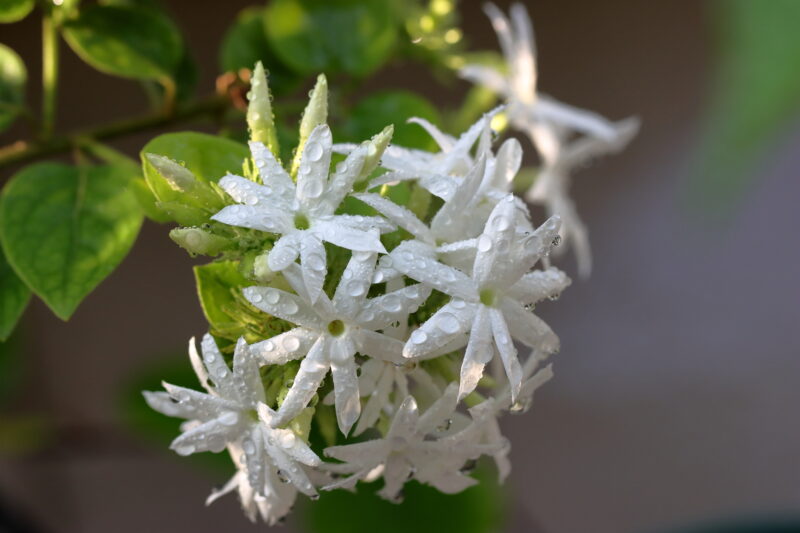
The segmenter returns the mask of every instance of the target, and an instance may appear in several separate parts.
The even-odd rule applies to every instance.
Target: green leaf
[[[141,80],[172,78],[181,58],[183,48],[179,31],[167,17],[155,10],[131,6],[113,5],[95,5],[82,10],[77,18],[66,23],[64,27],[64,36],[74,51],[85,61],[97,69],[108,74]]]
[[[0,23],[12,23],[24,19],[33,9],[35,4],[33,0],[0,0]]]
[[[230,311],[237,306],[235,291],[253,284],[240,273],[236,262],[228,261],[222,261],[204,265],[194,266],[198,295],[203,312],[212,328],[221,331],[226,331],[240,326]]]
[[[8,338],[29,301],[31,293],[25,284],[19,278],[8,263],[1,248],[0,250],[0,341],[4,341]]]
[[[429,120],[435,125],[440,125],[439,114],[434,106],[422,97],[408,91],[397,90],[377,92],[362,100],[352,109],[348,119],[343,126],[341,133],[347,141],[360,142],[368,139],[385,128],[389,124],[394,124],[394,132],[392,138],[392,143],[402,146],[420,148],[433,148],[433,143],[429,135],[418,124],[407,124],[407,119],[411,117],[419,117]]]
[[[375,493],[382,486],[382,481],[366,484],[360,482],[355,493],[342,490],[321,493],[321,498],[316,502],[304,503],[299,513],[307,531],[317,533],[372,533],[376,531],[383,533],[440,533],[445,532],[474,533],[491,533],[503,530],[505,512],[502,495],[502,489],[491,477],[495,474],[487,468],[477,472],[480,483],[458,494],[452,495],[444,494],[429,486],[410,481],[403,487],[404,499],[403,504],[394,504],[379,498]]]
[[[730,0],[713,3],[713,20],[717,28],[717,44],[718,58],[703,141],[700,145],[693,174],[692,191],[696,203],[706,209],[710,206],[724,212],[742,193],[751,181],[759,176],[758,167],[775,136],[800,113],[800,70],[796,61],[800,53],[800,36],[796,22],[800,17],[800,3],[793,0],[775,0],[768,2],[744,0]]]
[[[238,15],[236,20],[226,33],[221,46],[220,55],[220,66],[223,71],[238,71],[242,69],[252,69],[257,62],[261,61],[268,73],[271,92],[275,94],[287,94],[296,89],[301,79],[288,68],[277,56],[266,37],[264,26],[265,8],[252,6],[242,10]]]
[[[0,201],[0,235],[8,261],[22,279],[60,318],[67,320],[85,297],[114,270],[130,249],[138,233],[142,220],[141,211],[129,186],[131,174],[128,166],[75,167],[54,163],[38,163],[23,169],[7,183]]]
[[[0,44],[0,131],[6,129],[24,109],[24,91],[27,78],[26,68],[21,58],[11,49],[4,45]]]
[[[392,14],[391,2],[379,0],[274,0],[267,6],[264,19],[267,37],[275,52],[285,64],[302,74],[331,73],[339,71],[361,77],[374,72],[389,58],[397,38],[397,26]]]

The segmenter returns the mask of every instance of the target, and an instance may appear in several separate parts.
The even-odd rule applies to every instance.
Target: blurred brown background
[[[607,533],[650,532],[721,517],[800,512],[800,307],[799,270],[800,123],[775,141],[759,174],[728,218],[714,218],[688,200],[688,169],[707,102],[712,61],[708,3],[687,1],[527,1],[537,33],[542,91],[616,119],[635,113],[643,119],[643,131],[626,152],[599,162],[576,177],[574,193],[591,233],[596,267],[589,282],[576,281],[558,302],[541,306],[542,314],[562,337],[562,350],[555,361],[556,378],[538,393],[534,408],[524,416],[506,418],[503,425],[513,445],[511,485],[515,509],[510,530],[555,533]],[[211,484],[207,475],[128,432],[118,421],[119,388],[144,364],[183,349],[189,337],[204,334],[205,322],[195,297],[190,258],[167,238],[166,228],[147,222],[132,252],[120,268],[87,299],[69,323],[62,323],[37,301],[28,309],[21,326],[28,368],[11,411],[53,415],[60,427],[55,445],[37,454],[0,458],[0,495],[46,532],[257,531],[241,515],[235,495],[203,508]],[[137,84],[95,73],[64,47],[58,125],[62,130],[135,115],[147,107]],[[247,1],[171,1],[167,3],[201,65],[199,92],[212,91],[221,36]],[[38,101],[39,20],[31,16],[22,23],[0,27],[0,40],[25,57],[32,77],[32,101]],[[477,1],[462,1],[465,32],[475,48],[497,49],[495,37]],[[459,95],[397,69],[371,83],[412,87],[437,102],[458,101]],[[145,133],[114,144],[134,156],[151,135]],[[15,129],[1,144],[14,140]]]

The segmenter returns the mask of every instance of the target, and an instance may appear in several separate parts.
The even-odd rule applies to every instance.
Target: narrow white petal
[[[525,305],[532,305],[547,298],[552,298],[556,297],[565,289],[570,285],[571,281],[567,275],[562,271],[554,267],[551,267],[545,270],[537,270],[527,273],[511,287],[508,293],[513,295],[514,299]]]
[[[388,404],[389,395],[391,391],[393,380],[393,368],[384,363],[374,360],[367,361],[370,362],[374,361],[382,367],[379,379],[376,384],[374,390],[369,393],[369,398],[365,406],[359,419],[354,432],[354,436],[360,435],[364,431],[369,428],[374,426],[380,415],[381,410],[384,405]],[[359,377],[363,377],[366,364],[362,366],[362,375]],[[361,387],[361,380],[359,384],[362,393],[366,392]]]
[[[281,405],[273,422],[274,427],[278,427],[288,422],[299,414],[307,405],[316,392],[330,367],[328,357],[329,345],[326,336],[320,336],[301,363],[300,368],[286,397]]]
[[[206,368],[211,379],[216,385],[215,390],[222,398],[234,398],[235,392],[230,371],[221,353],[218,348],[214,339],[210,334],[205,334],[202,340],[201,347],[203,361]]]
[[[283,270],[297,259],[299,252],[299,243],[300,231],[295,231],[283,235],[274,245],[268,256],[268,265],[271,270],[278,272]]]
[[[378,216],[346,215],[336,215],[336,222],[353,229],[368,232],[376,230],[380,233],[388,233],[396,230],[397,228],[394,224],[382,217]]]
[[[355,346],[346,339],[337,338],[331,341],[331,348],[330,361],[335,393],[335,407],[339,429],[344,435],[348,435],[350,430],[360,414],[361,407],[355,359]]]
[[[239,203],[251,205],[268,206],[272,203],[272,199],[269,193],[269,189],[250,180],[237,175],[229,174],[224,176],[218,181],[218,185],[232,198]]]
[[[398,226],[404,229],[419,239],[431,244],[435,244],[435,240],[428,227],[416,217],[413,212],[402,206],[396,204],[390,200],[377,194],[371,193],[362,193],[352,195],[388,218]]]
[[[535,113],[542,120],[610,141],[615,139],[616,131],[612,122],[596,113],[575,107],[545,96],[540,96],[535,107]]]
[[[513,338],[528,346],[549,354],[558,351],[559,345],[559,339],[548,325],[532,312],[526,310],[517,302],[505,297],[501,304],[503,315]]]
[[[422,284],[414,284],[378,297],[367,300],[361,305],[361,309],[356,318],[357,322],[363,326],[373,329],[382,329],[395,322],[406,320],[408,315],[416,311],[428,298],[431,292],[430,288]]]
[[[425,257],[421,257],[408,250],[404,250],[392,254],[393,266],[399,271],[409,277],[456,298],[468,300],[476,300],[478,296],[477,286],[468,276],[456,269]]]
[[[458,300],[447,303],[416,330],[412,332],[403,349],[403,356],[410,358],[423,358],[433,355],[440,355],[443,347],[452,348],[454,341],[457,348],[467,343],[466,333],[471,326],[476,309],[483,306],[468,303]]]
[[[474,64],[468,64],[461,68],[458,73],[460,77],[478,85],[482,85],[486,87],[496,94],[507,97],[510,93],[506,77],[496,69],[487,66]]]
[[[504,368],[510,384],[511,390],[512,401],[515,401],[521,387],[522,375],[522,370],[518,358],[518,354],[511,337],[508,327],[501,311],[493,308],[489,310],[491,323],[495,344],[503,362]]]
[[[483,374],[483,369],[486,363],[492,358],[493,354],[491,327],[488,309],[484,305],[479,305],[476,310],[471,329],[469,341],[465,352],[460,374],[459,401],[476,389],[479,380]]]
[[[452,149],[456,140],[451,136],[441,131],[437,127],[427,120],[419,117],[412,117],[407,120],[407,123],[420,125],[431,137],[438,145],[442,152],[446,152]]]
[[[296,198],[302,207],[309,213],[313,213],[322,200],[328,185],[328,176],[330,165],[332,139],[329,127],[325,124],[315,126],[304,145],[297,174]]]
[[[391,454],[388,458],[385,464],[385,468],[383,473],[384,485],[381,490],[378,491],[378,495],[383,498],[390,501],[396,501],[400,492],[412,473],[412,466],[401,454]]]
[[[291,204],[295,194],[295,185],[291,178],[268,148],[263,143],[257,142],[250,142],[249,145],[254,161],[261,177],[263,183],[280,201],[281,206],[287,206]]]
[[[483,233],[477,240],[477,252],[473,268],[473,278],[479,285],[503,285],[507,281],[500,274],[509,264],[509,254],[512,244],[512,240],[515,236],[516,219],[516,206],[513,195],[509,195],[497,205],[491,213]]]
[[[418,432],[423,435],[431,433],[444,422],[454,414],[457,404],[459,386],[455,383],[450,383],[442,394],[420,417],[417,427]]]
[[[340,247],[354,251],[359,251],[383,253],[387,253],[378,236],[371,232],[357,230],[336,222],[335,216],[329,220],[321,221],[315,221],[313,228],[320,236],[324,241],[329,242]]]
[[[318,331],[308,329],[308,328],[299,327],[283,333],[266,340],[254,344],[250,346],[251,353],[260,360],[261,365],[283,365],[289,361],[298,359],[306,355],[320,335]]]
[[[403,346],[403,342],[397,339],[391,338],[384,334],[363,329],[358,334],[356,338],[359,353],[388,362],[399,364],[403,364],[406,362],[402,355]]]
[[[324,246],[314,233],[304,231],[300,241],[300,254],[302,275],[307,293],[310,299],[310,303],[315,303],[321,294],[327,271],[327,258]]]
[[[372,281],[374,269],[378,254],[366,252],[353,252],[338,284],[332,301],[335,308],[341,313],[354,318],[365,301]]]
[[[211,217],[211,219],[228,225],[253,229],[273,233],[283,233],[291,227],[291,223],[285,213],[281,210],[263,206],[256,206],[235,204],[227,206]]]
[[[243,289],[244,296],[252,305],[269,314],[283,319],[289,322],[315,330],[322,330],[325,324],[316,311],[308,302],[297,295],[271,287],[254,286]]]
[[[260,377],[258,360],[250,350],[244,338],[240,338],[236,345],[233,360],[233,382],[237,391],[237,395],[243,405],[256,405],[257,403],[265,401],[264,392],[264,387]]]

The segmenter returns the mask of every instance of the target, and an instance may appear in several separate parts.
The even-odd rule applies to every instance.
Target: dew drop
[[[296,439],[294,432],[287,432],[282,435],[280,440],[282,447],[287,448],[294,446]]]
[[[180,455],[185,456],[189,455],[195,452],[195,446],[191,444],[184,444],[186,445],[177,446],[175,449],[176,453]]]
[[[393,294],[389,294],[381,300],[381,305],[386,311],[391,312],[399,312],[402,308],[402,304],[399,297]]]
[[[453,299],[450,303],[451,306],[455,309],[463,309],[466,307],[466,303],[463,300],[459,299]]]
[[[300,346],[300,342],[298,338],[294,336],[288,336],[284,338],[282,344],[284,349],[291,352],[298,350]]]
[[[250,300],[254,303],[260,303],[263,299],[262,295],[258,292],[254,292],[251,296]]]
[[[322,195],[323,189],[323,183],[319,180],[315,179],[313,180],[306,180],[304,188],[304,196],[307,198],[314,199],[318,198]]]
[[[449,334],[453,334],[457,333],[460,329],[460,324],[456,317],[449,313],[443,313],[439,318],[437,323],[437,327],[445,333]]]
[[[478,251],[483,253],[487,252],[491,249],[493,245],[492,240],[488,235],[482,234],[478,239],[477,243],[477,247]]]
[[[415,344],[421,344],[427,341],[428,336],[424,331],[420,330],[415,330],[412,334],[410,338],[411,342]]]
[[[283,310],[286,314],[291,315],[297,313],[299,309],[297,303],[292,300],[288,300],[283,306]]]
[[[308,160],[314,162],[318,161],[322,158],[323,154],[323,149],[321,145],[317,141],[312,141],[305,146],[304,153]]]
[[[224,425],[229,426],[236,425],[239,421],[239,414],[234,411],[227,411],[222,414],[219,418],[219,422]]]
[[[366,288],[362,282],[355,280],[347,283],[347,291],[349,295],[353,297],[357,297],[362,295],[366,293]]]
[[[308,256],[306,261],[308,266],[311,270],[318,271],[324,270],[326,265],[325,260],[319,254],[313,254]]]
[[[268,304],[277,304],[280,299],[280,293],[275,289],[269,289],[266,293],[265,297]]]
[[[275,345],[272,341],[268,340],[263,345],[265,351],[270,352],[271,352],[275,349]]]

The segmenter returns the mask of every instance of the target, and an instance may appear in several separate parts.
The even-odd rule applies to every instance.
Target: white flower
[[[446,200],[453,194],[455,183],[451,176],[464,176],[474,165],[473,159],[470,153],[481,134],[489,134],[488,123],[497,109],[485,115],[474,124],[457,140],[441,132],[426,120],[418,118],[409,119],[409,122],[420,124],[430,133],[440,146],[441,152],[437,153],[391,145],[384,152],[381,158],[381,166],[389,171],[373,179],[368,186],[369,190],[384,184],[410,180],[416,180],[431,193]],[[338,144],[333,147],[335,151],[349,154],[358,147],[353,144]]]
[[[459,397],[463,398],[475,389],[485,366],[493,357],[495,346],[499,353],[511,386],[511,395],[514,400],[521,387],[522,373],[512,338],[543,352],[552,353],[558,349],[558,338],[546,324],[527,309],[540,299],[558,294],[569,284],[568,278],[556,268],[530,272],[537,261],[548,254],[558,230],[558,218],[552,218],[530,235],[516,233],[519,206],[510,195],[495,207],[477,244],[477,251],[471,276],[439,262],[399,255],[394,266],[408,276],[451,296],[451,300],[411,334],[402,354],[408,357],[429,357],[449,352],[466,345],[466,350],[462,364]]]
[[[192,338],[190,345],[190,360],[201,384],[209,393],[204,393],[164,383],[167,392],[143,392],[150,407],[164,414],[190,420],[184,426],[184,432],[172,442],[171,448],[182,456],[205,451],[219,452],[227,447],[245,472],[250,486],[256,494],[263,495],[271,469],[280,469],[297,489],[309,495],[316,494],[316,490],[298,463],[313,466],[320,465],[320,460],[308,446],[289,429],[275,429],[271,424],[274,413],[264,402],[265,398],[257,363],[243,339],[237,343],[233,359],[233,370],[229,369],[213,338],[207,334],[202,341],[202,360],[197,352]]]
[[[507,100],[509,119],[516,128],[526,132],[537,123],[546,122],[598,137],[610,140],[614,138],[615,132],[610,122],[595,113],[573,107],[537,93],[537,75],[535,43],[530,19],[524,6],[518,3],[511,6],[509,20],[495,4],[489,3],[484,6],[497,35],[508,69],[508,75],[490,67],[472,64],[464,66],[460,71],[461,76],[477,84],[485,86]]]
[[[219,498],[235,490],[237,491],[243,511],[251,521],[255,523],[257,515],[269,525],[277,525],[291,509],[296,499],[297,491],[292,484],[283,482],[279,477],[277,470],[270,468],[267,473],[262,493],[255,491],[248,481],[244,464],[235,457],[242,454],[240,450],[232,450],[231,456],[238,469],[232,478],[221,488],[212,492],[205,502],[208,506]]]
[[[293,384],[278,411],[273,424],[279,426],[294,418],[310,402],[330,368],[333,379],[337,417],[340,430],[346,435],[359,416],[361,409],[357,377],[355,353],[401,364],[405,362],[401,354],[403,342],[376,331],[404,318],[423,303],[431,292],[428,287],[417,284],[393,291],[376,298],[368,299],[367,295],[373,276],[377,254],[366,252],[354,252],[331,299],[322,291],[313,305],[303,278],[293,264],[284,270],[284,276],[298,294],[292,294],[272,287],[251,287],[244,289],[244,295],[253,305],[268,313],[298,325],[290,331],[251,346],[251,350],[260,357],[262,364],[284,364],[288,361],[303,358]]]
[[[219,180],[219,185],[239,204],[225,207],[211,218],[229,225],[245,227],[281,235],[268,255],[268,267],[274,271],[282,271],[300,255],[303,274],[312,302],[320,295],[324,281],[326,254],[323,241],[354,251],[373,252],[386,252],[379,238],[370,230],[392,231],[394,227],[381,218],[333,214],[347,195],[363,167],[369,146],[362,145],[355,149],[328,180],[331,157],[331,134],[328,126],[323,124],[314,128],[302,150],[296,185],[267,148],[259,142],[250,142],[253,158],[259,170],[263,186],[239,176],[228,175]]]
[[[567,143],[567,132],[558,128],[544,125],[536,130],[536,137],[547,151],[545,161],[536,180],[526,194],[526,198],[531,202],[544,205],[549,215],[559,215],[563,221],[560,233],[564,246],[557,250],[566,250],[567,245],[571,245],[575,251],[579,272],[585,278],[591,273],[591,254],[586,226],[580,218],[569,194],[570,179],[573,172],[587,165],[594,158],[622,150],[638,132],[639,122],[637,118],[630,118],[614,124],[615,136],[611,139],[596,137],[582,137]]]
[[[325,464],[330,471],[349,476],[323,488],[328,489],[353,487],[357,481],[363,479],[370,481],[380,476],[384,478],[384,485],[378,494],[389,500],[396,501],[405,482],[412,478],[433,486],[444,493],[455,493],[475,484],[476,480],[462,473],[465,463],[485,453],[493,453],[497,447],[475,442],[477,434],[469,428],[453,435],[435,437],[438,427],[445,424],[455,411],[457,388],[451,385],[423,414],[419,415],[416,402],[412,396],[406,397],[394,417],[391,426],[384,438],[347,445],[330,447],[325,450],[325,455],[345,462],[341,464]]]
[[[525,8],[520,4],[512,5],[509,19],[494,4],[488,3],[485,9],[497,34],[508,68],[508,75],[490,67],[478,65],[466,65],[460,72],[462,77],[491,89],[507,101],[510,126],[527,134],[541,156],[543,168],[533,187],[526,195],[528,200],[545,205],[549,214],[558,214],[562,219],[561,236],[568,242],[574,245],[581,275],[587,276],[592,268],[586,228],[578,216],[573,202],[569,195],[569,171],[577,166],[562,143],[574,132],[584,133],[588,138],[578,140],[579,152],[589,151],[594,156],[622,149],[638,131],[639,119],[632,118],[614,123],[595,113],[570,106],[538,93],[535,47],[530,19]]]

